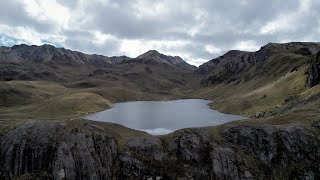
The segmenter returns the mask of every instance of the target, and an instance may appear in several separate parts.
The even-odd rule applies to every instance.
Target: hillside
[[[167,63],[152,60],[150,63],[142,62],[140,58],[135,59],[124,56],[116,57],[108,57],[97,55],[89,55],[61,48],[56,48],[49,45],[37,46],[17,45],[12,47],[2,47],[0,58],[0,77],[1,83],[0,92],[2,93],[0,99],[0,118],[10,117],[17,118],[29,118],[34,117],[43,118],[72,117],[87,113],[101,110],[110,106],[107,102],[115,102],[133,100],[166,99],[172,99],[180,97],[187,97],[183,91],[191,91],[192,89],[184,87],[197,81],[193,74],[191,66],[180,58],[176,61],[167,61]],[[150,54],[147,59],[156,59],[159,55],[165,60],[169,60],[174,57],[164,55],[157,52],[155,55]],[[63,113],[58,113],[48,112],[52,109],[63,109],[67,110]],[[70,99],[73,99],[71,104],[65,101]],[[80,98],[85,94],[89,98]],[[87,104],[87,110],[82,105]],[[189,67],[180,66],[180,64],[183,64]],[[30,111],[34,112],[25,114]]]
[[[318,67],[317,62],[319,61],[316,54],[320,49],[319,43],[292,43],[280,44],[270,43],[263,47],[258,52],[229,51],[224,55],[210,61],[200,66],[195,72],[202,78],[201,83],[204,88],[198,92],[203,97],[216,100],[211,106],[225,112],[234,113],[250,116],[268,116],[286,113],[290,111],[305,109],[305,107],[312,107],[314,103],[318,104],[319,89],[318,82]],[[315,106],[311,109],[315,109],[319,106]]]

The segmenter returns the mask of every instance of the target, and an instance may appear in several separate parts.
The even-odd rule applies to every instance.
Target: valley
[[[177,56],[168,56],[152,50],[135,58],[125,57],[109,57],[97,55],[90,55],[48,45],[38,46],[19,45],[0,48],[0,169],[0,177],[13,177],[19,179],[32,179],[36,177],[63,179],[143,179],[161,177],[165,179],[191,178],[196,179],[263,179],[320,178],[319,166],[320,88],[320,43],[291,42],[293,43],[269,43],[256,52],[248,52],[233,50],[196,68]],[[132,101],[165,101],[178,99],[204,99],[211,100],[210,108],[226,113],[248,117],[252,119],[231,122],[217,126],[181,129],[167,135],[155,136],[112,123],[84,120],[82,116],[110,108],[116,103]]]

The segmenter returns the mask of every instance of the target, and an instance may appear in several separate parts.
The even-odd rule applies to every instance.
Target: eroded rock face
[[[114,138],[99,134],[75,133],[63,133],[64,129],[63,125],[54,122],[42,121],[34,121],[23,125],[13,130],[1,137],[0,156],[0,163],[2,174],[5,173],[6,177],[18,176],[26,173],[43,172],[47,172],[53,179],[110,179],[114,174],[115,159],[117,154],[117,145]]]
[[[254,156],[266,166],[269,172],[279,167],[284,170],[292,170],[287,172],[289,176],[297,177],[299,173],[303,175],[306,170],[308,175],[313,174],[313,179],[319,178],[319,166],[318,161],[320,156],[319,151],[319,141],[316,135],[312,132],[300,127],[294,127],[276,128],[269,126],[253,126],[240,126],[228,128],[223,131],[224,137],[230,142],[238,146],[250,155]]]
[[[210,141],[208,132],[194,129],[195,130],[182,130],[175,133],[172,138],[161,141],[157,138],[138,138],[127,143],[127,148],[121,159],[122,166],[121,167],[123,178],[141,178],[143,179],[160,177],[166,179],[188,178],[199,179],[251,179],[252,177],[250,172],[243,172],[239,169],[239,165],[234,151],[230,148],[221,146],[216,143]]]
[[[319,84],[320,82],[320,50],[317,54],[316,59],[314,60],[312,60],[306,73],[307,75],[307,77],[306,86],[311,88],[312,87]]]
[[[133,138],[118,148],[117,138],[109,133],[103,127],[93,123],[79,129],[69,125],[72,121],[65,123],[49,121],[31,121],[6,132],[3,132],[0,138],[0,178],[4,179],[29,174],[45,174],[47,179],[146,179],[150,178],[175,179],[258,179],[269,179],[276,178],[289,179],[300,178],[319,179],[319,168],[320,150],[318,137],[319,131],[318,122],[313,123],[308,129],[304,127],[284,127],[248,125],[229,126],[222,129],[222,139],[217,141],[209,131],[204,129],[192,129],[180,130],[167,136],[157,137],[152,136]]]

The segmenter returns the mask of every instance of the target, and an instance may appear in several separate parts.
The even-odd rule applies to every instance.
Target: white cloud
[[[97,31],[92,34],[94,34],[93,43],[100,45],[102,45],[106,43],[108,41],[112,41],[117,40],[116,37],[115,37],[110,34],[104,34],[99,31]]]
[[[0,25],[0,32],[4,32],[6,33],[1,33],[8,36],[15,37],[19,39],[21,43],[22,42],[27,44],[31,44],[40,45],[42,44],[41,38],[38,33],[33,30],[33,29],[26,27],[22,27],[12,28],[8,26],[2,25]]]
[[[49,41],[57,45],[63,45],[65,41],[65,37],[63,36],[52,34],[45,34],[39,33],[33,29],[28,27],[14,27],[14,28],[9,26],[3,25],[0,24],[0,34],[7,35],[5,36],[14,37],[16,40],[17,38],[16,44],[20,44],[23,43],[33,45],[41,45],[47,42],[44,41]]]
[[[51,21],[55,23],[57,27],[63,26],[67,26],[69,18],[70,18],[69,10],[65,7],[56,2],[56,0],[23,0],[22,2],[27,13],[35,19],[41,21]]]
[[[255,51],[259,50],[259,45],[256,45],[258,44],[254,41],[250,40],[246,41],[240,41],[236,43],[235,44],[235,45],[231,48],[235,50],[250,51]]]
[[[190,64],[198,67],[209,60],[211,59],[197,58],[193,58],[187,55],[182,55],[181,57],[185,60]]]
[[[9,38],[2,36],[4,37],[0,37],[0,44],[4,45],[5,46],[12,46],[10,45],[15,44],[15,40]]]
[[[221,53],[223,51],[219,48],[218,48],[215,46],[211,44],[209,44],[205,46],[205,50],[211,54],[212,54],[216,55]]]

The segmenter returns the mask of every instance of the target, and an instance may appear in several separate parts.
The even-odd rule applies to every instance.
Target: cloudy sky
[[[155,49],[163,53],[171,55],[179,55],[191,64],[198,65],[222,54],[231,49],[254,51],[269,42],[310,41],[320,41],[320,0],[314,0],[189,0],[53,0],[0,0],[0,45],[10,46],[21,43],[38,45],[45,44],[53,44],[59,47],[63,47],[88,53],[102,54],[107,56],[124,55],[135,57],[151,49]]]

